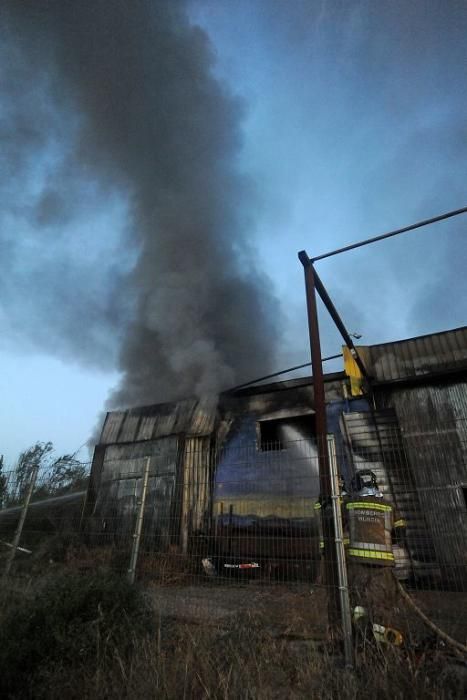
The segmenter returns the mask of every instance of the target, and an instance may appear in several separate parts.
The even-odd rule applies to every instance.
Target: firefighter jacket
[[[348,496],[339,496],[339,503],[341,507],[342,515],[344,547],[347,547],[349,543],[349,538],[347,518],[347,512],[345,506]],[[319,545],[320,553],[323,554],[324,550],[324,538],[323,534],[322,511],[322,505],[319,499],[314,506],[315,513],[318,521],[319,541]]]
[[[384,499],[373,496],[362,497],[356,496],[347,501],[346,506],[350,541],[347,550],[348,561],[352,561],[381,566],[394,566],[393,539],[396,527],[400,531],[405,525],[405,521],[399,517],[391,503]]]

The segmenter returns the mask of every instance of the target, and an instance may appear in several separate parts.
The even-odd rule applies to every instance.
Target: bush
[[[40,697],[45,678],[60,668],[65,671],[78,665],[87,667],[90,673],[118,651],[119,658],[125,658],[133,647],[135,635],[143,635],[150,630],[151,615],[142,594],[123,579],[113,575],[100,573],[89,576],[64,574],[44,579],[33,594],[12,596],[3,591],[3,611],[0,617],[0,697]]]

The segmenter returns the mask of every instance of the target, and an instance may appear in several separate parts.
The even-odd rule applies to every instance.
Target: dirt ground
[[[228,626],[230,621],[234,622],[241,617],[249,617],[264,620],[269,630],[278,635],[296,636],[302,638],[324,639],[327,621],[326,614],[327,604],[325,591],[321,588],[315,589],[305,585],[298,585],[291,587],[280,585],[262,585],[253,583],[241,585],[227,585],[153,586],[148,589],[155,608],[163,615],[168,615],[190,622]]]
[[[174,586],[150,586],[148,590],[156,611],[163,615],[168,615],[187,622],[227,626],[242,616],[262,620],[270,631],[279,636],[321,640],[325,638],[327,623],[327,597],[324,588],[301,584],[292,586],[259,584],[254,582],[242,584],[218,584]],[[428,591],[410,592],[417,605],[442,629],[463,644],[467,643],[467,593]],[[418,633],[431,634],[427,627],[414,618]]]
[[[467,645],[467,593],[461,592],[421,591],[409,591],[410,595],[424,613],[436,624],[444,631],[462,644]]]

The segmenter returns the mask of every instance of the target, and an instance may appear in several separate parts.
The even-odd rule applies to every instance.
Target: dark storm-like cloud
[[[35,155],[41,154],[48,177],[44,190],[25,201],[14,192],[12,205],[40,230],[44,246],[60,242],[58,253],[65,257],[69,248],[63,243],[64,229],[76,236],[87,208],[107,193],[122,193],[128,219],[115,262],[81,259],[53,269],[53,257],[45,266],[44,286],[51,332],[72,351],[77,334],[81,339],[76,355],[85,357],[119,348],[119,365],[124,377],[111,402],[115,405],[149,403],[222,388],[269,368],[274,352],[276,305],[269,282],[256,268],[251,244],[255,207],[250,182],[238,172],[237,157],[240,148],[243,105],[212,74],[214,55],[206,34],[188,23],[183,3],[116,0],[39,0],[5,1],[1,16],[8,42],[23,63],[21,92],[12,81],[5,91],[13,113],[4,120],[3,130],[10,144],[5,167],[30,173]],[[60,153],[59,164],[46,160],[53,149]],[[20,294],[28,294],[26,274]],[[80,277],[84,294],[75,293]],[[37,111],[38,123],[30,116]],[[29,112],[37,99],[37,110]]]
[[[218,11],[217,24],[221,38],[228,36],[228,25],[235,22],[250,35],[243,42],[253,49],[234,64],[238,75],[248,77],[248,59],[263,62],[263,69],[256,69],[258,100],[254,147],[263,159],[272,194],[275,187],[291,220],[299,208],[299,225],[304,231],[296,246],[315,255],[467,204],[467,41],[467,5],[463,2],[434,0],[378,2],[370,0],[295,0],[286,3],[281,0],[238,0],[236,16],[223,23]],[[319,263],[318,269],[347,325],[363,333],[363,342],[378,342],[465,324],[467,313],[464,276],[459,261],[467,258],[467,217],[460,218]],[[284,247],[284,255],[291,259],[294,251]],[[332,346],[331,335],[325,332],[325,344]],[[230,48],[229,61],[234,62],[234,47]],[[214,11],[219,3],[206,0]]]

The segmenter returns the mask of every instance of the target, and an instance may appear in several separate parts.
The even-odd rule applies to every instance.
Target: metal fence
[[[88,569],[109,568],[144,583],[160,612],[203,621],[227,621],[245,613],[258,615],[265,624],[283,634],[313,637],[326,635],[328,603],[336,593],[345,608],[346,577],[349,573],[350,605],[353,610],[360,596],[349,559],[346,505],[353,475],[359,469],[373,470],[384,498],[407,524],[405,536],[393,544],[394,566],[390,570],[402,586],[395,600],[394,626],[409,604],[411,615],[427,615],[429,622],[463,645],[467,639],[467,483],[466,446],[458,426],[445,426],[436,430],[402,432],[390,425],[373,433],[362,429],[328,439],[331,462],[343,479],[345,491],[328,504],[336,531],[337,561],[334,580],[324,574],[323,559],[331,553],[322,547],[320,493],[317,441],[300,439],[243,443],[217,450],[210,440],[168,439],[147,455],[143,444],[107,453],[98,476],[94,473],[89,490],[82,481],[51,485],[49,475],[33,468],[29,473],[5,472],[1,478],[0,541],[3,577],[27,577],[56,568]],[[362,565],[369,585],[378,578],[379,566]],[[385,583],[380,591],[381,608],[387,607]],[[419,634],[430,634],[434,628],[422,623]]]

